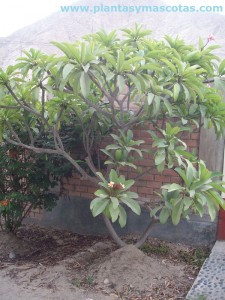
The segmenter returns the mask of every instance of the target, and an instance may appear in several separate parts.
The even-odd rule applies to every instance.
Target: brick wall
[[[176,173],[172,170],[166,170],[162,173],[159,173],[155,167],[147,172],[149,168],[152,168],[154,164],[154,159],[153,155],[150,155],[144,152],[143,156],[144,158],[137,163],[142,169],[146,173],[137,180],[136,184],[132,187],[132,191],[137,192],[140,197],[148,198],[152,202],[156,197],[154,192],[159,192],[161,186],[166,183],[179,182],[179,178]],[[81,180],[79,174],[74,172],[71,178],[63,178],[62,182],[62,186],[63,194],[91,199],[94,197],[93,193],[97,190],[98,186],[86,180]],[[199,148],[199,138],[200,136],[199,129],[195,129],[193,133],[185,132],[182,136],[182,140],[188,145],[188,150],[195,150],[198,155]],[[146,129],[138,128],[133,129],[134,138],[144,140],[146,144],[143,147],[147,149],[151,149],[152,139],[149,133],[146,132]],[[140,175],[134,169],[130,168],[123,171],[126,178],[133,179]],[[101,148],[103,148],[108,144],[104,142]],[[153,129],[150,124],[149,129]]]
[[[217,239],[220,240],[225,240],[225,210],[224,210],[221,208],[219,212],[218,220],[217,235]]]
[[[33,219],[41,220],[43,215],[43,211],[40,209],[34,209],[29,213],[29,217]]]

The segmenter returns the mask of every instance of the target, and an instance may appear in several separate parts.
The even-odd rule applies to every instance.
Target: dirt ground
[[[16,237],[0,232],[0,300],[51,300],[113,300],[118,299],[141,300],[174,300],[184,299],[195,278],[208,250],[202,250],[199,256],[197,249],[183,245],[161,242],[150,238],[140,251],[130,244],[119,250],[109,237],[90,237],[53,229],[46,229],[28,225],[22,227],[18,232]],[[131,244],[135,237],[128,237],[127,242]]]

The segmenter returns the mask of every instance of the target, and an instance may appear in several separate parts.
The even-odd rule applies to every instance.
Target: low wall
[[[58,205],[54,208],[52,212],[43,212],[38,219],[28,218],[25,222],[31,222],[43,226],[49,226],[74,232],[87,235],[107,235],[108,233],[101,216],[94,218],[93,217],[90,210],[90,201],[82,197],[66,196],[62,196],[58,202]],[[154,227],[150,236],[169,241],[193,245],[211,245],[216,241],[217,221],[211,222],[208,215],[206,215],[202,218],[193,215],[190,221],[182,220],[178,226],[175,226],[170,222],[164,225],[158,224]],[[143,211],[141,217],[134,214],[130,211],[128,211],[128,220],[126,228],[121,229],[119,225],[115,223],[115,227],[122,236],[131,233],[138,233],[143,231],[149,223],[149,214],[147,211]]]

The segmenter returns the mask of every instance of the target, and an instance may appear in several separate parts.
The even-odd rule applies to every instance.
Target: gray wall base
[[[62,196],[58,202],[57,206],[50,212],[44,212],[42,220],[26,219],[25,223],[35,223],[42,226],[53,227],[82,234],[91,235],[107,235],[108,233],[101,216],[99,217],[93,218],[89,207],[91,202],[85,198]],[[164,225],[158,224],[154,227],[150,235],[150,236],[169,241],[192,245],[211,245],[216,241],[217,221],[211,222],[207,215],[202,218],[196,216],[192,216],[190,221],[182,220],[178,226],[175,226],[170,222]],[[126,235],[130,233],[139,233],[144,231],[148,224],[150,218],[148,212],[144,211],[141,216],[137,216],[130,211],[128,211],[128,220],[126,228],[121,229],[119,225],[115,223],[115,228],[120,235]]]

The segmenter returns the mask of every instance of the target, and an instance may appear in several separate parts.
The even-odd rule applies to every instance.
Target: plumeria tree
[[[1,141],[41,153],[57,154],[62,156],[70,162],[81,177],[99,185],[90,207],[94,217],[102,214],[107,227],[114,240],[121,246],[125,244],[116,233],[111,223],[118,221],[121,227],[126,226],[127,208],[140,216],[142,205],[150,209],[150,224],[136,244],[137,248],[145,241],[153,225],[158,222],[165,223],[170,219],[176,226],[182,218],[188,218],[191,213],[197,213],[202,216],[207,206],[211,218],[215,219],[217,208],[225,206],[219,192],[225,192],[224,183],[219,179],[221,174],[209,171],[203,161],[187,150],[187,146],[182,139],[182,133],[197,127],[214,128],[217,136],[223,134],[225,123],[225,105],[222,100],[222,92],[215,86],[209,88],[208,83],[215,82],[223,85],[223,77],[225,73],[225,60],[221,60],[211,52],[218,47],[209,44],[211,37],[204,43],[200,38],[198,47],[188,45],[178,38],[173,39],[168,36],[159,41],[151,38],[150,32],[137,25],[131,29],[123,29],[119,35],[114,31],[107,33],[103,31],[88,35],[72,44],[68,43],[52,43],[62,52],[62,56],[47,55],[38,50],[24,51],[23,57],[18,58],[18,63],[0,71],[0,137]],[[137,140],[133,134],[133,128],[138,125],[143,127],[152,139],[153,154],[156,167],[159,173],[166,169],[172,169],[180,178],[180,182],[163,185],[160,193],[156,196],[160,199],[159,206],[152,208],[147,207],[151,199],[144,199],[130,190],[136,181],[124,175],[124,170],[133,170],[138,172],[138,179],[144,174],[138,165],[147,149],[143,140]],[[65,128],[73,128],[79,142],[71,151],[65,135]],[[111,140],[105,148],[101,150],[101,142],[111,134]],[[150,123],[155,130],[148,130]]]

